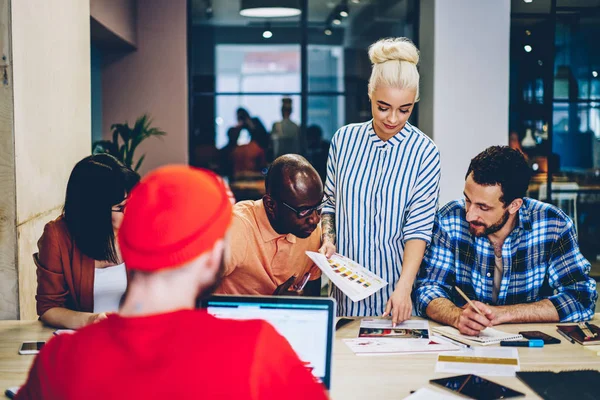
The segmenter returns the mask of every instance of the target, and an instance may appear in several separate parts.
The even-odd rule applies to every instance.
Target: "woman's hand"
[[[101,313],[96,313],[92,314],[88,317],[87,324],[88,325],[98,322],[107,318],[107,313],[103,312]]]
[[[384,317],[390,315],[392,316],[392,326],[395,327],[399,323],[400,323],[411,318],[412,312],[412,306],[411,291],[397,286],[386,305],[385,311],[383,315]]]

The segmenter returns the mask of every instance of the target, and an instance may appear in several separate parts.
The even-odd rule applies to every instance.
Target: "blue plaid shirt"
[[[453,287],[459,286],[468,297],[487,304],[508,305],[536,302],[548,298],[555,307],[562,322],[589,320],[594,316],[597,294],[595,281],[589,277],[590,264],[580,253],[573,224],[566,214],[556,207],[526,197],[519,213],[518,224],[505,241],[502,250],[502,255],[504,270],[496,303],[492,301],[493,280],[495,268],[494,249],[487,237],[476,237],[470,233],[466,216],[464,200],[451,201],[438,212],[434,225],[432,242],[426,253],[418,277],[414,295],[418,314],[425,317],[427,307],[431,301],[437,298],[447,298],[461,308],[465,303]]]

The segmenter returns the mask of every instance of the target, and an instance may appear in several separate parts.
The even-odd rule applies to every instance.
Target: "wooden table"
[[[411,391],[427,385],[430,379],[451,376],[451,374],[438,374],[434,372],[437,355],[432,354],[397,356],[355,356],[349,348],[343,343],[342,338],[353,338],[357,336],[360,322],[358,320],[345,326],[337,332],[334,346],[333,375],[331,397],[336,400],[357,399],[402,399],[409,395]],[[555,371],[584,368],[600,370],[600,357],[579,345],[569,343],[556,332],[555,324],[520,324],[518,325],[505,325],[499,328],[507,332],[517,333],[524,330],[539,330],[561,339],[561,344],[547,346],[541,349],[531,348],[519,348],[521,370],[551,370]],[[19,355],[18,351],[22,341],[49,340],[54,329],[44,327],[39,321],[0,321],[0,389],[3,393],[6,388],[23,384],[34,359],[34,355]],[[492,377],[491,380],[527,394],[527,398],[540,399],[531,389],[516,378],[504,377]],[[596,314],[595,323],[600,324],[600,314]],[[438,324],[430,323],[433,327]]]
[[[357,356],[343,343],[342,338],[357,338],[360,322],[358,320],[344,326],[337,332],[334,348],[332,388],[331,395],[333,399],[403,399],[413,391],[425,386],[435,389],[427,383],[430,379],[441,378],[458,374],[443,374],[434,372],[438,354],[428,354],[397,356]],[[591,369],[600,370],[600,356],[578,344],[571,344],[556,332],[556,324],[516,324],[499,326],[500,330],[512,333],[529,330],[538,330],[560,339],[560,344],[548,345],[543,348],[518,348],[521,371],[547,370],[556,371],[572,369]],[[526,398],[541,399],[530,388],[515,377],[488,377],[493,381],[499,383],[526,394]],[[600,314],[596,314],[593,324],[600,324]],[[440,325],[430,321],[430,327]]]

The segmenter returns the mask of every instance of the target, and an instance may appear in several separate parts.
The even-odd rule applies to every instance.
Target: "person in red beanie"
[[[133,274],[119,315],[109,315],[107,319],[79,330],[75,333],[56,336],[48,342],[35,360],[26,383],[17,394],[16,399],[162,399],[166,398],[275,399],[326,399],[325,390],[304,366],[287,341],[263,320],[241,321],[217,319],[203,310],[195,310],[196,298],[210,294],[221,276],[225,238],[232,216],[232,207],[222,182],[212,173],[183,166],[167,166],[159,169],[145,177],[131,192],[118,239],[122,255]]]

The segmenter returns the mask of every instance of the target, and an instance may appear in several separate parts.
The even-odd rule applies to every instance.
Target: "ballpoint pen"
[[[560,330],[557,330],[559,334],[569,341],[573,344],[575,344],[575,340],[570,337],[565,333]]]

